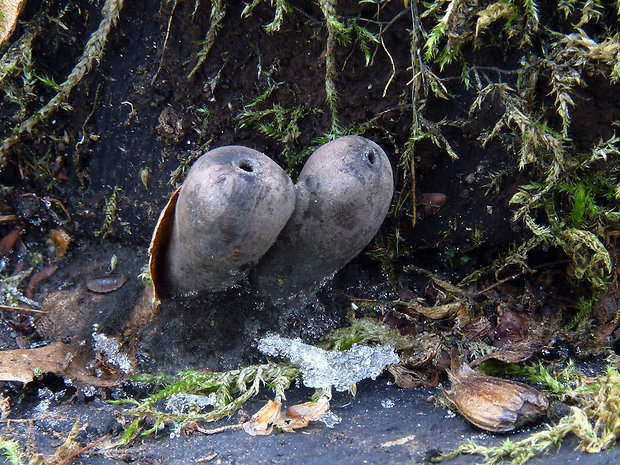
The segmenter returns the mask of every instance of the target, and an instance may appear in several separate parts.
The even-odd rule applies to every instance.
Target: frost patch
[[[166,404],[165,410],[175,414],[182,414],[189,413],[196,410],[201,411],[211,406],[215,406],[217,401],[217,397],[215,393],[212,393],[207,396],[181,393],[177,393],[170,396]]]
[[[132,367],[131,363],[127,355],[121,351],[119,342],[112,337],[109,337],[104,334],[96,332],[92,332],[92,337],[94,341],[94,349],[106,357],[106,363],[112,364],[120,368],[123,372],[128,373],[131,371]]]
[[[298,339],[285,338],[277,335],[268,335],[258,341],[258,350],[267,355],[284,357],[299,366],[305,386],[313,388],[328,388],[332,385],[338,391],[344,391],[360,381],[367,378],[375,379],[387,365],[398,363],[399,359],[393,348],[386,346],[376,346],[354,345],[351,349],[343,351],[327,351],[302,342]]]

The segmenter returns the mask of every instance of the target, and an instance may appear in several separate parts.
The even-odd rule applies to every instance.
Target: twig
[[[16,215],[0,215],[0,223],[16,222],[21,221],[22,221],[22,218]]]
[[[151,81],[152,86],[156,80],[161,69],[163,65],[164,56],[170,33],[171,24],[175,10],[177,6],[178,1],[174,0],[174,2],[169,16],[168,21],[164,42],[162,47],[162,51],[158,68]]]
[[[106,434],[95,441],[82,448],[60,461],[55,464],[56,465],[63,465],[67,463],[74,458],[80,455],[98,444],[108,437],[110,436],[110,434]]]
[[[476,297],[487,292],[500,285],[506,282],[516,278],[524,274],[529,270],[525,269],[517,273],[502,279],[487,287],[481,290],[472,292],[471,295],[472,297]],[[550,262],[544,263],[532,268],[533,271],[537,271],[541,269],[569,262],[569,260],[558,260]]]
[[[196,459],[196,463],[203,463],[208,462],[216,458],[218,455],[217,453],[213,453],[213,454],[200,458]]]
[[[522,271],[502,279],[489,286],[478,291],[475,291],[471,293],[471,297],[476,297],[487,292],[504,283],[520,276],[525,273],[526,269]]]
[[[203,428],[199,426],[196,426],[196,430],[201,433],[207,435],[212,435],[231,430],[237,430],[242,428],[242,423],[240,423],[236,424],[228,425],[216,428],[208,429]]]
[[[21,307],[17,307],[6,305],[1,305],[0,303],[0,309],[5,310],[10,310],[23,311],[36,313],[45,314],[49,313],[48,311],[38,310],[29,308]]]

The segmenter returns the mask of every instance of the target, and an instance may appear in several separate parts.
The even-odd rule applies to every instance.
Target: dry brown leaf
[[[252,436],[263,435],[269,435],[272,431],[275,423],[280,417],[282,404],[280,402],[276,402],[269,400],[258,412],[253,415],[249,421],[245,422],[242,426],[244,431]]]
[[[274,427],[286,432],[291,432],[297,429],[305,427],[312,421],[318,421],[329,410],[330,402],[330,395],[324,395],[314,402],[293,405],[284,412],[281,411],[282,403],[270,400],[248,421],[243,423],[242,427],[244,431],[253,436],[260,435],[270,435]]]
[[[162,211],[154,230],[149,250],[149,270],[154,289],[153,302],[159,306],[164,285],[164,274],[161,268],[165,259],[168,241],[170,236],[174,221],[175,207],[181,187],[179,187],[172,195],[169,201]]]
[[[329,398],[325,396],[320,398],[315,402],[311,402],[294,405],[287,409],[276,424],[276,426],[288,432],[307,426],[310,421],[316,421],[323,417],[329,409],[330,405]]]
[[[495,351],[482,356],[472,361],[471,366],[477,366],[490,359],[495,359],[507,363],[517,363],[525,361],[530,358],[543,347],[543,343],[536,337],[530,337],[525,339],[503,347]]]
[[[72,240],[71,236],[62,229],[52,229],[49,234],[50,240],[56,249],[58,257],[64,257]]]
[[[431,307],[422,306],[416,302],[411,301],[404,303],[407,307],[429,318],[436,320],[452,317],[457,317],[460,326],[466,326],[471,320],[469,313],[469,307],[466,303],[465,298],[458,301]]]
[[[9,38],[16,26],[18,17],[24,6],[26,0],[0,0],[0,46]]]
[[[0,241],[0,258],[4,257],[10,252],[17,242],[24,229],[23,225],[16,226],[7,234]]]
[[[61,342],[56,342],[44,347],[29,349],[23,349],[4,351],[0,351],[0,381],[17,381],[25,383],[32,382],[37,375],[51,372],[70,379],[75,383],[103,387],[117,386],[122,380],[121,376],[98,377],[87,373],[86,365],[92,359],[87,352],[86,345],[76,341],[68,344]]]

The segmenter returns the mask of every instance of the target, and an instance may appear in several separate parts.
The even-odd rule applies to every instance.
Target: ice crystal
[[[304,385],[313,388],[328,388],[332,386],[338,391],[345,391],[358,382],[367,378],[375,379],[387,365],[398,363],[399,359],[394,350],[387,346],[377,346],[353,345],[350,349],[342,351],[327,351],[311,345],[305,344],[301,340],[282,337],[278,335],[269,335],[258,341],[258,349],[263,353],[270,356],[279,356],[289,359],[292,363],[299,365]]]

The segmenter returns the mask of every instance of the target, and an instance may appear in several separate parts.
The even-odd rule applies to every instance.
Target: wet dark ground
[[[105,451],[105,442],[101,450],[84,454],[71,463],[97,465],[126,463],[147,464],[182,464],[205,463],[232,464],[402,464],[425,463],[425,455],[449,451],[464,441],[472,440],[485,445],[497,445],[507,439],[516,441],[544,428],[541,424],[515,434],[494,435],[483,432],[449,411],[428,402],[427,397],[441,395],[439,389],[400,389],[382,377],[375,381],[365,381],[359,384],[356,398],[344,393],[336,393],[331,403],[331,411],[342,420],[331,428],[318,421],[294,433],[273,433],[269,436],[253,437],[242,431],[230,431],[208,436],[197,433],[179,437],[170,429],[163,430],[158,439],[139,439],[129,447]],[[25,399],[23,403],[28,413],[14,423],[3,423],[2,436],[18,438],[23,444],[28,438],[35,437],[34,443],[38,452],[51,455],[61,441],[57,435],[66,435],[78,419],[87,428],[79,436],[80,443],[87,444],[108,433],[118,432],[120,427],[113,414],[118,407],[110,405],[97,398],[86,398],[84,402],[57,403],[28,405],[32,400]],[[576,440],[567,439],[559,450],[553,448],[546,454],[530,460],[532,465],[554,465],[567,464],[610,465],[620,462],[620,449],[614,449],[598,454],[589,454],[578,451]],[[307,400],[312,393],[306,389],[296,389],[289,392],[286,403],[290,405]],[[445,463],[456,465],[483,462],[479,457],[461,456]],[[250,415],[260,408],[266,399],[266,395],[260,395],[245,408]],[[213,426],[230,423],[223,421]]]

